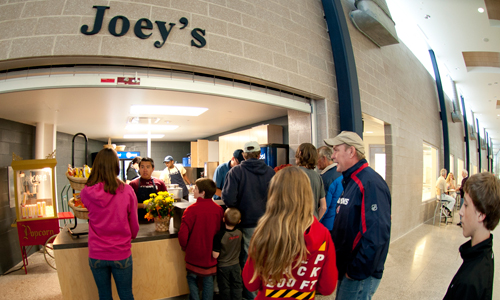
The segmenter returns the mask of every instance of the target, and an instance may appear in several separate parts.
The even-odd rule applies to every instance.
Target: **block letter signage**
[[[111,35],[118,37],[120,37],[126,34],[130,28],[130,20],[125,16],[117,15],[111,19],[108,25],[108,30]],[[111,7],[108,6],[93,6],[96,10],[95,20],[91,32],[88,25],[83,25],[80,30],[84,35],[95,35],[102,29],[105,11]],[[145,34],[145,31],[153,30],[153,22],[146,18],[141,18],[134,24],[134,35],[141,39],[147,39],[153,34],[150,32]],[[177,23],[170,22],[167,27],[167,22],[156,20],[155,23],[161,35],[162,39],[153,43],[156,48],[161,48],[166,42],[169,36]],[[191,46],[202,48],[206,45],[205,30],[200,28],[194,28],[191,32],[192,39],[191,42]],[[189,23],[188,19],[184,17],[179,19],[179,22],[182,26],[178,29],[181,30],[187,27]],[[121,30],[120,28],[118,20],[121,20]]]

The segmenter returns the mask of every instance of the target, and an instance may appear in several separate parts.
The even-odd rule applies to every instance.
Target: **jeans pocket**
[[[101,261],[101,260],[89,258],[88,260],[89,262],[89,266],[94,269],[101,267],[99,266]]]
[[[122,269],[126,269],[132,266],[132,256],[129,256],[129,257],[123,260],[117,260],[113,261],[116,268]]]

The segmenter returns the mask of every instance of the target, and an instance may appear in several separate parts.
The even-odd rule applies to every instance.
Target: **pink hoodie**
[[[128,258],[131,254],[131,240],[136,238],[139,228],[137,213],[137,199],[133,188],[125,184],[118,188],[115,196],[104,191],[104,185],[102,182],[95,185],[85,187],[81,192],[81,199],[86,208],[89,210],[89,235],[88,239],[89,257],[93,259],[110,260],[122,260]]]

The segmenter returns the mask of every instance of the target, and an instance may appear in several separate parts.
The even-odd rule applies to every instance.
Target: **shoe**
[[[460,222],[456,224],[458,225],[456,226],[458,226],[462,227],[462,223]]]
[[[451,217],[451,213],[449,209],[447,207],[443,207],[443,211],[445,216],[447,217]]]

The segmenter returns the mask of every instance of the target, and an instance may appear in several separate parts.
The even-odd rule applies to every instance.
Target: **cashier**
[[[150,199],[150,194],[155,193],[159,191],[167,191],[166,187],[163,181],[158,179],[152,178],[152,174],[154,170],[154,162],[152,158],[145,157],[141,160],[139,164],[139,171],[140,177],[135,179],[130,182],[130,186],[132,186],[136,194],[138,201],[138,216],[140,224],[149,222],[143,217],[146,215],[146,211],[144,207],[143,201]]]
[[[160,179],[162,180],[167,184],[178,184],[182,188],[183,192],[183,198],[188,201],[189,198],[189,192],[186,183],[191,184],[186,174],[187,172],[184,167],[180,164],[174,164],[174,160],[172,156],[166,156],[164,160],[166,167],[162,173],[161,172]]]

